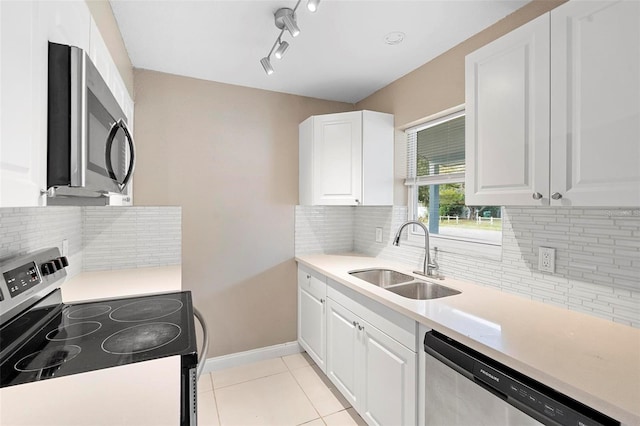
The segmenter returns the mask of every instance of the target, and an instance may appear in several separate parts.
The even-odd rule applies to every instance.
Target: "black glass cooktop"
[[[197,360],[193,314],[190,291],[76,304],[58,305],[57,312],[48,306],[43,316],[43,324],[20,348],[5,359],[0,366],[0,387],[8,386],[69,375],[175,355],[192,355],[194,366]],[[15,330],[20,324],[17,318],[13,327],[6,327],[0,330],[0,337],[3,343],[13,336]]]

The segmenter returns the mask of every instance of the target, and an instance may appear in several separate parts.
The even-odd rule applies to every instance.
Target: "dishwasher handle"
[[[197,319],[201,326],[203,333],[203,346],[198,360],[197,369],[197,379],[199,379],[204,369],[206,359],[206,355],[208,351],[209,343],[209,339],[207,326],[203,316],[195,307],[193,309],[195,318]]]

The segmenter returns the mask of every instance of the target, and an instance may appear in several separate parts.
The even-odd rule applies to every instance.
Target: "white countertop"
[[[181,291],[181,265],[171,266],[138,268],[114,270],[83,272],[66,281],[61,287],[63,302],[68,303],[105,298],[125,297],[160,292]]]
[[[4,426],[122,426],[126,425],[145,426],[174,426],[180,424],[180,356],[164,358],[30,383],[2,388],[0,394],[0,424]]]
[[[351,276],[347,271],[377,267],[382,267],[411,274],[411,270],[406,265],[381,259],[355,255],[300,255],[296,260],[328,277],[468,346],[628,425],[640,425],[640,330],[606,320],[516,296],[490,288],[453,279],[437,280],[437,283],[460,290],[461,294],[434,300],[420,301],[405,298]]]

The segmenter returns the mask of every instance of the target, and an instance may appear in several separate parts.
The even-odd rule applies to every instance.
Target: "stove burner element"
[[[53,330],[46,335],[46,339],[53,341],[65,341],[89,335],[99,330],[102,326],[101,322],[93,321],[87,321],[72,324],[60,327],[55,330]]]
[[[105,339],[102,343],[102,349],[106,352],[114,354],[123,355],[144,352],[158,348],[168,344],[175,340],[181,333],[181,329],[178,325],[170,323],[147,323],[133,326],[115,333]]]
[[[74,358],[81,352],[81,347],[74,345],[66,345],[62,346],[57,346],[45,349],[31,354],[24,357],[17,362],[14,367],[16,370],[26,372],[39,371],[59,366],[68,361]]]
[[[183,306],[181,301],[173,299],[153,299],[149,300],[143,300],[127,304],[120,307],[111,312],[109,316],[115,321],[122,322],[137,322],[162,318],[180,310]]]
[[[72,319],[86,319],[96,317],[111,311],[111,307],[107,305],[95,305],[93,306],[82,307],[71,312],[67,313],[67,318]]]

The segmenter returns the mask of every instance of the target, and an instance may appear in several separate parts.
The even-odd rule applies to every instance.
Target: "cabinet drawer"
[[[322,275],[312,270],[301,265],[298,266],[298,285],[314,296],[320,299],[326,299],[327,294],[326,285],[326,278]]]
[[[327,297],[337,302],[415,353],[417,344],[416,338],[417,322],[356,292],[333,280],[327,278]]]

